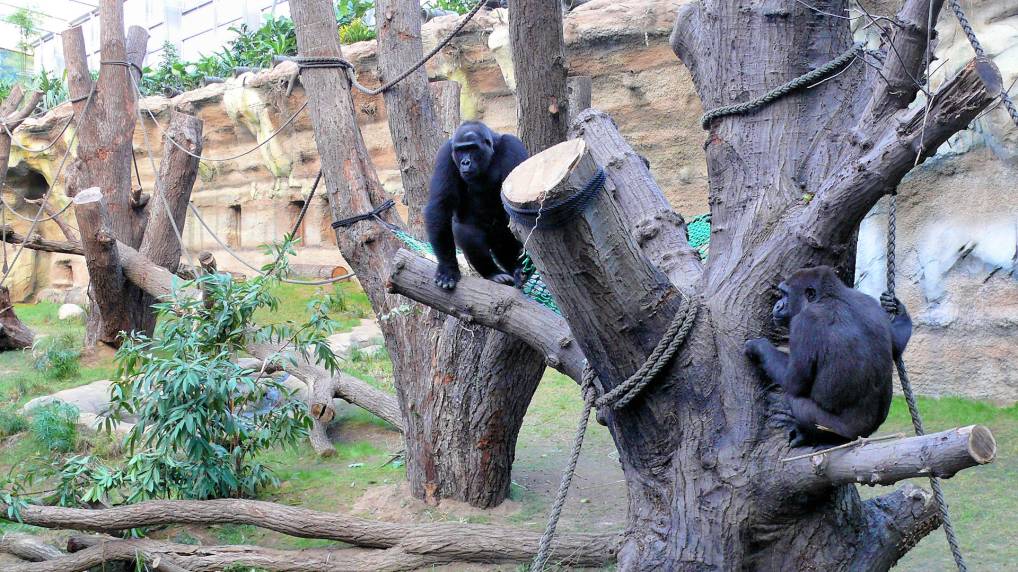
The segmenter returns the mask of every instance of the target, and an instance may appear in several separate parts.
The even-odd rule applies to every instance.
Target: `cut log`
[[[837,484],[857,483],[871,485],[888,485],[910,478],[926,476],[949,478],[961,470],[975,466],[990,463],[995,458],[996,444],[992,434],[985,426],[973,425],[927,435],[895,440],[877,441],[809,457],[809,473],[822,474],[830,483]]]
[[[0,351],[19,350],[31,347],[34,340],[34,334],[15,314],[9,290],[6,286],[0,285]]]
[[[302,538],[334,540],[371,548],[397,548],[408,554],[458,561],[494,564],[527,562],[536,554],[541,534],[502,526],[452,523],[403,524],[374,521],[333,513],[252,500],[223,499],[206,501],[149,501],[131,505],[95,510],[31,505],[20,507],[19,513],[24,524],[52,528],[106,532],[167,524],[247,524]],[[562,533],[552,543],[553,558],[562,564],[580,567],[604,565],[614,559],[619,539],[616,534]],[[8,506],[0,503],[1,514],[6,515]],[[60,568],[42,568],[41,570],[67,570]]]

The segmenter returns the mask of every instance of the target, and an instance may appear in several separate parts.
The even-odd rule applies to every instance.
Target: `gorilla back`
[[[508,220],[499,196],[505,179],[514,168],[527,159],[527,152],[521,140],[512,135],[494,133],[482,122],[469,121],[462,124],[451,139],[443,145],[436,156],[428,203],[424,211],[426,229],[438,262],[435,278],[436,285],[448,289],[453,289],[461,276],[455,252],[457,246],[462,249],[471,266],[484,278],[504,284],[518,283],[521,275],[519,264],[522,246],[508,229]]]
[[[883,301],[894,309],[891,319],[874,299],[843,284],[829,266],[799,270],[779,285],[781,295],[772,312],[776,325],[789,327],[789,354],[780,351],[764,338],[747,341],[746,354],[760,365],[767,377],[782,388],[794,421],[793,443],[839,443],[872,434],[887,417],[892,395],[892,377],[893,359],[903,351],[911,332],[911,321],[902,304],[895,299]]]

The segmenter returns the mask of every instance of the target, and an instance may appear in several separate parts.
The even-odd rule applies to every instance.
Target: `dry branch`
[[[433,279],[436,263],[402,250],[396,254],[388,284],[390,292],[401,294],[466,322],[474,322],[516,336],[544,355],[547,364],[578,381],[582,379],[584,357],[569,332],[568,325],[562,317],[525,296],[517,289],[474,277],[464,276],[453,291],[440,289],[434,285]]]
[[[24,244],[26,248],[46,252],[51,252],[84,256],[84,250],[79,242],[61,241],[57,241],[44,238],[38,234],[34,234],[30,237],[26,237],[14,231],[13,227],[8,225],[4,226],[0,226],[0,240],[15,245]]]
[[[798,461],[804,469],[822,477],[827,482],[833,484],[858,483],[872,485],[887,485],[911,478],[929,476],[949,478],[961,470],[990,462],[995,458],[996,443],[989,429],[978,424],[927,435],[889,441],[875,441],[825,454],[815,455],[806,460]]]
[[[14,568],[11,572],[41,572],[45,571],[84,572],[88,566],[115,560],[134,561],[133,551],[146,555],[149,562],[162,558],[156,570],[170,572],[165,563],[171,558],[176,567],[171,570],[185,570],[189,572],[217,572],[234,567],[250,567],[260,570],[287,572],[373,572],[414,570],[448,562],[450,558],[434,555],[421,555],[409,554],[398,548],[379,550],[349,548],[325,549],[279,550],[246,545],[211,546],[197,546],[143,539],[137,540],[124,540],[100,536],[78,535],[68,541],[68,549],[75,554],[47,567]]]
[[[527,562],[536,554],[540,534],[499,526],[469,524],[435,523],[412,525],[382,522],[260,501],[231,499],[204,501],[150,501],[132,505],[96,510],[29,505],[19,509],[23,524],[52,528],[102,532],[108,532],[146,526],[177,524],[211,525],[216,524],[247,524],[302,538],[333,540],[370,548],[398,548],[408,554],[479,563]],[[566,564],[577,566],[597,566],[614,560],[619,537],[611,534],[569,533],[559,535],[553,545],[554,554]],[[0,505],[5,515],[8,506]]]
[[[0,539],[0,552],[7,553],[26,561],[35,562],[44,561],[62,557],[64,553],[57,548],[32,535],[10,532],[6,532]]]
[[[287,365],[286,370],[309,384],[316,385],[323,382],[323,387],[331,387],[334,397],[339,397],[372,413],[391,424],[402,431],[402,419],[398,404],[394,396],[376,388],[355,377],[342,373],[333,376],[326,370],[304,359],[298,354],[294,352],[288,356],[294,359],[297,365]],[[262,360],[268,359],[279,352],[279,347],[271,344],[250,344],[247,349],[252,356]],[[332,408],[331,398],[327,404],[323,402],[319,406]]]

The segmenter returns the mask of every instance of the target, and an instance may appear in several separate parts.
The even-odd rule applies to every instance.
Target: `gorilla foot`
[[[512,286],[515,285],[515,281],[513,277],[508,274],[504,273],[499,273],[486,277],[487,279],[500,284]]]
[[[450,290],[454,289],[461,276],[459,269],[444,269],[440,268],[435,272],[434,284],[443,289]]]

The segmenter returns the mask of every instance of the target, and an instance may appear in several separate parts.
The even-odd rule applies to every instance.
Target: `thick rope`
[[[624,382],[600,398],[595,399],[594,381],[597,376],[589,364],[585,367],[581,384],[584,406],[577,429],[570,457],[562,476],[556,498],[549,515],[547,526],[540,540],[537,554],[530,568],[531,572],[539,572],[543,570],[550,556],[550,548],[575,471],[585,434],[591,407],[607,407],[618,410],[629,404],[665,368],[685,341],[698,313],[699,303],[687,296],[683,300],[669,327],[642,366]]]
[[[949,0],[949,4],[960,25],[975,53],[980,58],[987,58],[986,53],[975,33],[958,0]],[[1000,96],[1003,104],[1015,125],[1018,126],[1018,108],[1007,92],[1007,88],[1002,86]]]
[[[362,92],[370,96],[378,95],[404,80],[425,64],[450,42],[471,20],[476,13],[486,4],[487,0],[479,0],[451,32],[439,43],[412,66],[393,79],[376,88],[367,88],[357,81],[354,67],[350,61],[340,57],[297,57],[293,59],[298,65],[300,69],[311,68],[341,68],[346,70],[352,86]]]
[[[584,402],[583,410],[579,419],[569,460],[562,475],[555,501],[549,514],[547,526],[540,539],[537,553],[530,569],[533,572],[543,571],[551,554],[551,546],[577,465],[585,435],[589,418],[595,399],[595,390],[593,386],[593,370],[587,369],[584,373],[584,378],[582,387]]]
[[[949,512],[949,508],[938,477],[931,474],[929,479],[935,502],[938,508],[949,547],[959,572],[967,572],[967,568]],[[888,220],[887,251],[887,293],[893,297],[895,293],[895,283],[896,265],[895,261],[896,239],[896,193],[892,193],[890,197]],[[899,379],[908,408],[916,435],[924,435],[925,431],[922,419],[903,359],[900,355],[896,358],[895,363]]]
[[[802,75],[784,84],[749,102],[716,108],[705,113],[701,119],[701,125],[704,130],[708,129],[713,120],[724,116],[746,114],[763,107],[782,97],[802,88],[811,86],[836,74],[856,59],[864,48],[864,43],[856,43],[835,59],[812,71]]]
[[[687,295],[683,300],[670,325],[655,348],[640,368],[626,380],[595,401],[598,408],[609,407],[616,410],[624,408],[634,399],[666,368],[687,337],[695,321],[700,305]]]

